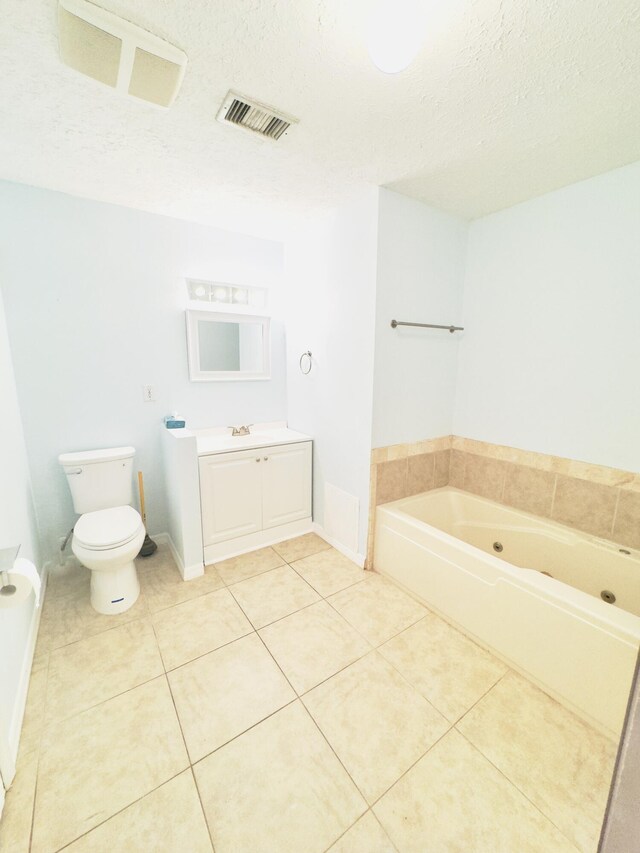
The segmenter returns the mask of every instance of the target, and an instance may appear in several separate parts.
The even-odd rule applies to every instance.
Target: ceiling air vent
[[[298,120],[268,106],[244,97],[233,92],[229,92],[220,109],[217,116],[218,121],[228,124],[232,124],[274,140],[278,140],[285,135],[292,124],[296,124]]]
[[[125,94],[165,108],[172,104],[181,85],[188,59],[183,51],[132,23],[85,0],[59,0],[58,16],[59,46],[62,60],[70,67]]]

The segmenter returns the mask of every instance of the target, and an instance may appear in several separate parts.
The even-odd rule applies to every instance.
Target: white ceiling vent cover
[[[187,64],[187,57],[183,51],[141,28],[85,0],[59,0],[58,21],[60,54],[63,62],[79,72],[95,79],[125,94],[165,108],[172,104],[180,88]]]
[[[274,140],[279,140],[289,129],[293,124],[297,124],[298,120],[266,105],[230,91],[227,95],[217,115],[217,120],[223,123],[237,126]]]

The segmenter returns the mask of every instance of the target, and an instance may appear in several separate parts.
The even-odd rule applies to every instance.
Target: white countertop
[[[252,427],[249,435],[239,436],[232,436],[230,430],[223,432],[218,429],[206,430],[193,430],[192,434],[196,436],[198,456],[209,455],[239,450],[249,450],[257,448],[311,441],[311,437],[305,434],[290,429],[279,424],[259,425]]]

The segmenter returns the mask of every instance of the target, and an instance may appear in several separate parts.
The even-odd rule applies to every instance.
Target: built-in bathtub
[[[596,539],[563,526],[448,486],[377,507],[376,514],[375,569],[393,579],[425,604],[540,685],[546,691],[615,738],[621,730],[640,639],[640,555],[605,540]],[[612,605],[601,598],[602,591],[616,595]]]

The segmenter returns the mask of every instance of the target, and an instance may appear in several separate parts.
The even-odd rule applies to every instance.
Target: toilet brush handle
[[[146,526],[145,497],[144,492],[143,475],[141,471],[138,471],[138,482],[140,498],[140,506],[143,523]]]

